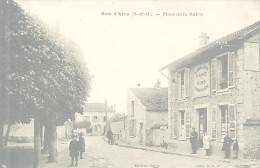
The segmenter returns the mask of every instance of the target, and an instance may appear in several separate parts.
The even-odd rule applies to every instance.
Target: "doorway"
[[[139,132],[139,141],[141,145],[143,142],[143,123],[140,123]]]
[[[198,126],[199,130],[198,129],[199,133],[198,132],[199,136],[198,143],[199,147],[203,147],[203,139],[204,133],[208,131],[207,128],[208,130],[207,125],[207,108],[201,108],[197,109],[197,110],[199,122],[199,128]]]

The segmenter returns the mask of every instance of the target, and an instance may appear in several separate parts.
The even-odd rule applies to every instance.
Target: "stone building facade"
[[[260,32],[260,21],[254,24],[237,31],[208,44],[188,55],[161,68],[161,70],[168,69],[168,84],[169,88],[168,95],[168,108],[169,112],[168,116],[170,141],[186,141],[188,145],[191,128],[194,127],[197,131],[199,135],[199,145],[202,147],[203,132],[209,132],[213,140],[213,145],[219,148],[223,141],[224,136],[228,133],[232,139],[237,139],[242,149],[245,137],[243,125],[248,118],[260,113],[260,59],[259,54]],[[208,36],[204,38],[208,41]]]

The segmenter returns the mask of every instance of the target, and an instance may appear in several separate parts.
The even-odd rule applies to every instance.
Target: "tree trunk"
[[[40,142],[42,148],[43,146],[43,125],[41,123],[40,130]]]
[[[3,134],[4,122],[2,118],[0,120],[0,165],[2,165],[3,159]],[[2,110],[1,108],[0,110]]]
[[[37,168],[39,167],[40,153],[41,142],[40,139],[40,131],[41,127],[40,123],[39,116],[35,116],[34,121],[34,157],[33,168]]]
[[[57,154],[57,134],[56,121],[54,116],[52,116],[50,120],[50,123],[49,127],[50,125],[49,136],[50,134],[49,139],[50,137],[48,146],[49,148],[49,158],[48,162],[51,163],[56,162]]]
[[[4,146],[7,146],[8,144],[9,137],[10,129],[12,124],[8,123],[8,127],[5,135],[4,142]]]
[[[43,148],[41,152],[42,154],[43,152],[43,154],[48,152],[49,138],[50,140],[49,135],[50,129],[49,131],[50,127],[49,129],[49,123],[48,123],[46,124],[45,125],[44,129],[43,144]]]

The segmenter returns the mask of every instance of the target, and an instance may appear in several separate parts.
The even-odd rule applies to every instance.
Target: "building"
[[[114,114],[115,113],[113,108],[111,105],[110,107],[108,106],[104,103],[85,103],[84,108],[83,116],[86,117],[87,120],[91,122],[92,134],[97,135],[103,135],[104,133],[104,128],[106,124],[107,120],[109,120]]]
[[[260,62],[259,53],[260,31],[260,21],[253,24],[210,43],[207,45],[208,37],[204,32],[200,38],[201,42],[204,46],[184,57],[161,68],[161,71],[168,69],[169,105],[169,124],[170,140],[175,143],[180,143],[185,142],[189,145],[189,139],[191,128],[194,126],[199,134],[199,144],[202,148],[202,139],[204,131],[210,133],[213,140],[213,147],[218,148],[214,151],[220,151],[224,136],[229,133],[232,139],[238,139],[242,151],[245,138],[251,138],[244,134],[243,124],[246,120],[260,113]]]
[[[168,108],[168,102],[167,104],[168,99],[167,88],[155,87],[157,88],[132,88],[128,90],[127,114],[128,126],[128,135],[127,142],[133,144],[149,145],[154,142],[152,142],[152,137],[153,126],[160,124],[165,125],[167,124]]]
[[[117,113],[113,115],[107,123],[105,128],[106,132],[110,129],[111,129],[111,132],[112,130],[114,136],[114,140],[118,142],[125,143],[126,141],[127,124],[127,116],[123,114],[122,114]]]

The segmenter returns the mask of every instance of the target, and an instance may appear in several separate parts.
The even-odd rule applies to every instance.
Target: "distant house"
[[[110,119],[114,114],[115,113],[113,107],[111,106],[106,106],[105,103],[85,103],[84,108],[83,116],[86,117],[87,120],[91,122],[92,134],[96,135],[100,135],[104,134],[104,128],[106,124],[106,121]]]
[[[126,138],[127,124],[127,116],[122,114],[117,113],[113,115],[107,123],[105,130],[108,131],[110,128],[111,130],[112,131],[114,136],[114,140],[122,142],[125,142]]]
[[[157,88],[133,88],[129,89],[128,94],[127,110],[128,130],[128,137],[127,139],[128,143],[146,145],[153,145],[154,141],[153,129],[156,128],[158,129],[157,125],[165,126],[167,125],[168,109],[168,92],[166,88],[155,87]],[[163,135],[158,136],[162,137]]]

